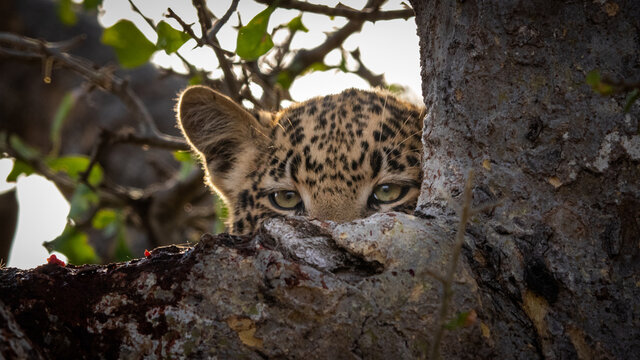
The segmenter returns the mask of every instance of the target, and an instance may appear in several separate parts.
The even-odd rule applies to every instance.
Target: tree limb
[[[173,149],[186,149],[187,146],[183,139],[161,133],[157,128],[149,112],[141,100],[133,91],[126,80],[120,78],[113,74],[113,70],[108,68],[100,68],[86,59],[62,52],[60,43],[50,43],[0,31],[0,46],[6,44],[12,48],[1,48],[0,54],[21,59],[41,59],[45,61],[51,58],[57,63],[79,74],[92,84],[118,97],[134,115],[133,119],[138,123],[140,134],[132,135],[127,138],[133,143],[140,143]]]
[[[413,9],[409,9],[386,11],[379,11],[377,8],[373,9],[370,8],[359,11],[346,6],[340,3],[336,7],[332,7],[294,0],[255,0],[258,2],[269,6],[274,4],[279,8],[300,10],[306,12],[321,14],[329,16],[339,16],[347,18],[351,20],[370,21],[374,22],[380,20],[407,19],[415,16]]]
[[[293,79],[308,68],[311,64],[322,61],[329,52],[341,46],[345,39],[352,34],[361,30],[363,23],[367,20],[361,19],[352,19],[341,28],[328,36],[324,43],[312,49],[305,49],[298,51],[291,63],[285,69]],[[369,0],[363,11],[376,11],[383,4],[385,0]]]

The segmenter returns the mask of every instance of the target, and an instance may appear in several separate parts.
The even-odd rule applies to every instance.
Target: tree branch
[[[131,135],[125,139],[131,143],[143,143],[148,145],[174,149],[186,149],[187,146],[183,139],[161,133],[157,128],[149,112],[141,100],[130,87],[127,81],[114,75],[112,69],[106,68],[100,68],[86,59],[62,52],[60,43],[50,43],[0,31],[0,46],[6,44],[13,48],[1,48],[0,54],[21,59],[41,59],[45,61],[52,59],[57,63],[79,74],[92,84],[118,97],[134,115],[133,117],[139,125],[140,134]]]
[[[354,73],[359,76],[365,80],[373,87],[377,87],[388,88],[388,85],[385,80],[383,74],[375,74],[365,66],[360,57],[360,52],[358,48],[350,53],[354,59],[358,62],[358,67]]]
[[[218,20],[215,23],[213,27],[207,36],[207,37],[211,39],[215,38],[217,34],[222,27],[229,19],[232,13],[236,11],[239,0],[233,0],[230,6],[223,16]]]
[[[204,0],[192,0],[192,4],[197,10],[199,22],[201,26],[202,38],[207,44],[211,46],[218,60],[224,75],[224,78],[227,88],[225,92],[234,100],[239,103],[241,102],[241,98],[239,92],[240,85],[233,71],[230,63],[226,56],[227,51],[221,49],[218,41],[214,33],[212,32],[211,36],[207,36],[208,32],[212,25],[211,15]],[[235,6],[232,3],[231,7]]]
[[[256,2],[268,5],[276,4],[277,8],[292,9],[313,13],[321,14],[329,16],[339,16],[347,18],[351,20],[368,21],[374,22],[380,20],[407,19],[415,16],[413,9],[409,9],[386,11],[380,11],[376,8],[370,8],[359,11],[346,6],[340,3],[336,7],[332,7],[294,0],[256,0]]]
[[[352,34],[361,30],[363,23],[367,20],[363,19],[352,19],[341,28],[328,36],[324,43],[312,49],[308,49],[301,50],[297,53],[291,63],[285,69],[293,79],[308,68],[312,64],[316,62],[321,62],[329,52],[341,46],[345,39]],[[369,0],[363,11],[375,11],[387,0]]]

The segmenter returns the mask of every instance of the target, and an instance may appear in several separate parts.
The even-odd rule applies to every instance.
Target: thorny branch
[[[369,69],[364,65],[360,57],[360,52],[358,48],[350,53],[353,58],[357,61],[358,67],[354,73],[367,81],[372,87],[376,87],[387,88],[388,86],[384,78],[384,74],[375,74]]]
[[[192,4],[196,8],[200,25],[201,25],[202,37],[213,49],[224,75],[225,84],[228,88],[226,92],[232,99],[238,102],[242,102],[239,94],[240,84],[233,71],[232,66],[226,55],[226,51],[222,50],[214,33],[207,37],[208,31],[212,26],[212,15],[208,9],[204,0],[192,0]],[[231,7],[234,7],[233,2]]]
[[[268,5],[277,4],[278,8],[293,9],[312,13],[323,14],[329,16],[339,16],[347,18],[351,20],[368,21],[374,22],[380,20],[407,19],[415,16],[413,9],[407,9],[387,11],[380,11],[376,8],[368,7],[360,11],[346,6],[340,3],[337,6],[333,7],[294,0],[255,0],[259,3]]]
[[[239,0],[233,0],[230,6],[223,16],[218,20],[215,23],[213,27],[207,36],[210,38],[215,38],[220,29],[224,26],[229,19],[232,14],[236,11]]]

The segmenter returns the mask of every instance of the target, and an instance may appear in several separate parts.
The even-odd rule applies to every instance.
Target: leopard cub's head
[[[411,213],[415,207],[422,178],[421,163],[421,134],[423,109],[397,99],[387,92],[349,89],[339,94],[316,98],[292,106],[277,113],[251,113],[227,97],[206,87],[193,86],[182,93],[177,107],[179,125],[194,150],[198,153],[206,171],[206,181],[224,200],[229,209],[229,231],[236,234],[251,233],[267,218],[285,215],[301,215],[323,220],[342,222],[365,217],[376,212],[397,211]]]

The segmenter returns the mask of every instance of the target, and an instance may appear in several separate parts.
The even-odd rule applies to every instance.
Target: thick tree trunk
[[[640,352],[640,140],[638,124],[640,106],[636,104],[628,115],[623,112],[625,96],[602,97],[589,88],[584,77],[592,69],[618,80],[640,79],[640,3],[636,1],[413,1],[421,41],[423,92],[429,112],[425,120],[424,136],[426,165],[420,212],[440,216],[448,194],[456,198],[468,170],[476,169],[475,201],[501,201],[499,207],[478,217],[468,231],[465,254],[481,292],[480,320],[486,323],[497,348],[504,354],[520,352],[524,343],[533,346],[540,358],[636,358]]]
[[[421,39],[424,93],[428,111],[424,131],[426,175],[417,218],[401,214],[381,214],[346,224],[276,219],[267,222],[263,232],[252,238],[222,236],[205,238],[196,248],[185,252],[175,248],[155,250],[148,259],[106,266],[64,267],[48,265],[29,271],[3,269],[0,275],[0,331],[3,341],[0,351],[8,358],[25,354],[47,358],[181,358],[424,358],[433,345],[443,296],[439,279],[451,261],[457,218],[453,209],[468,170],[476,169],[474,201],[477,205],[500,201],[499,206],[478,215],[469,227],[453,288],[450,316],[474,309],[477,319],[445,333],[441,351],[443,358],[632,358],[640,352],[639,307],[640,139],[638,135],[638,104],[626,115],[622,113],[623,97],[605,98],[594,94],[584,83],[585,72],[595,68],[620,79],[638,75],[640,6],[635,2],[593,2],[415,1],[414,5]]]

